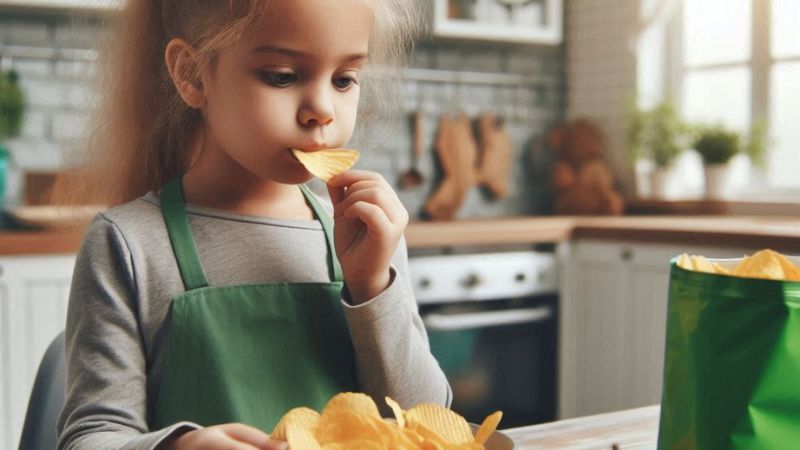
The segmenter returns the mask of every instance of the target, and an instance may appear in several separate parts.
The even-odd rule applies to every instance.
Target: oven
[[[497,410],[503,410],[502,428],[507,428],[555,420],[557,391],[557,275],[555,255],[551,252],[526,250],[491,253],[449,254],[411,256],[409,260],[410,274],[422,318],[428,333],[432,352],[444,371],[453,390],[452,409],[473,423],[481,423],[484,417]]]

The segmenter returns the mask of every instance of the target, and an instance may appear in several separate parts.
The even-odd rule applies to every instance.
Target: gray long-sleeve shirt
[[[171,300],[184,289],[159,206],[158,197],[152,193],[99,215],[91,222],[78,255],[70,295],[66,334],[67,370],[66,402],[58,421],[59,449],[151,449],[175,431],[200,427],[185,421],[160,430],[150,430],[148,426],[164,370],[168,316]],[[420,402],[450,403],[451,393],[447,380],[430,351],[408,276],[406,244],[402,241],[392,261],[392,283],[381,295],[355,307],[341,300],[354,345],[360,389],[373,397],[382,409],[384,396],[389,395],[406,408]],[[203,267],[211,286],[273,282],[329,282],[325,236],[317,220],[280,220],[236,214],[187,204],[189,221]]]

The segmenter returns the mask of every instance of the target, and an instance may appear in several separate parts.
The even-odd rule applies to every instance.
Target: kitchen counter
[[[800,217],[736,216],[644,216],[588,217],[540,216],[527,217],[436,222],[412,222],[405,231],[409,248],[427,248],[449,246],[505,245],[520,244],[555,243],[577,238],[617,239],[655,243],[676,243],[765,248],[773,248],[786,253],[800,253]],[[0,255],[73,253],[78,250],[82,237],[80,230],[60,231],[14,231],[0,232]]]
[[[515,442],[516,450],[556,449],[567,450],[611,450],[615,444],[620,449],[655,450],[657,446],[658,427],[660,407],[657,405],[645,407],[536,425],[502,430]]]
[[[533,217],[487,220],[468,220],[453,222],[420,222],[409,225],[406,234],[408,246],[417,248],[468,245],[515,244],[557,242],[578,238],[620,239],[634,241],[715,245],[724,246],[747,246],[763,248],[774,248],[784,252],[800,252],[800,217],[730,216],[626,216],[604,217]]]

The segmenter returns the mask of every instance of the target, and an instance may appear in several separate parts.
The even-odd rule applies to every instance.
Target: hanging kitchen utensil
[[[399,182],[401,189],[409,189],[414,188],[422,184],[424,177],[422,173],[418,170],[418,163],[424,151],[424,127],[425,116],[423,112],[419,110],[415,112],[411,115],[413,131],[411,163],[411,167],[400,175]]]
[[[433,220],[449,220],[454,218],[458,210],[462,205],[467,193],[474,183],[475,179],[475,165],[477,154],[477,145],[474,139],[469,118],[463,114],[453,119],[442,116],[436,142],[436,152],[442,166],[443,178],[437,189],[425,205],[425,210]]]
[[[509,188],[509,179],[512,156],[512,148],[509,136],[504,124],[498,122],[496,116],[492,113],[485,113],[478,119],[479,143],[480,152],[478,168],[477,182],[485,187],[497,199],[505,198],[508,194]]]

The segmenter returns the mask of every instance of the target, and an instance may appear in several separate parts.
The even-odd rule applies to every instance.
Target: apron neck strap
[[[174,253],[178,264],[184,285],[186,290],[190,290],[210,286],[199,259],[195,242],[190,228],[186,211],[182,185],[182,176],[177,176],[162,188],[160,196],[161,209]],[[299,185],[300,189],[315,215],[321,224],[324,232],[328,249],[329,261],[329,274],[332,282],[343,282],[342,270],[335,252],[331,219],[315,197],[305,185]]]
[[[199,259],[196,247],[186,214],[185,203],[182,185],[182,177],[180,174],[163,187],[160,196],[160,205],[172,246],[186,290],[190,290],[209,286],[207,279]]]
[[[332,221],[317,199],[305,185],[299,185],[300,189],[314,212],[315,215],[320,222],[324,232],[328,248],[329,262],[329,271],[332,282],[339,282],[343,281],[342,269],[336,255],[333,234],[333,226]]]

